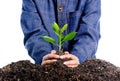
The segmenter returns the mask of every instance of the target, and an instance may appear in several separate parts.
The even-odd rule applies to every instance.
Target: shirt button
[[[59,6],[59,11],[63,11],[63,6]]]

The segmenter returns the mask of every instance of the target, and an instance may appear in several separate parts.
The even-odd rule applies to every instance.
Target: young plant
[[[61,29],[57,23],[53,23],[52,26],[53,31],[54,31],[58,38],[58,40],[57,41],[51,37],[47,36],[42,36],[42,38],[46,41],[55,45],[58,46],[58,50],[59,49],[58,51],[59,55],[62,49],[62,45],[65,44],[63,43],[69,40],[72,40],[75,36],[77,33],[78,32],[70,32],[69,34],[65,35],[62,33],[67,29],[68,25],[69,24],[65,24]]]

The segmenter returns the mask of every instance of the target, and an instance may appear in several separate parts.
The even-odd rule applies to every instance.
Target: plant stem
[[[60,55],[61,47],[61,37],[59,35],[59,53]]]

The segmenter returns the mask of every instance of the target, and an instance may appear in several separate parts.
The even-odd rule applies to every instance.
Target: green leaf
[[[72,40],[74,38],[77,33],[78,32],[70,32],[72,33],[67,34],[62,41],[62,45],[65,41]]]
[[[68,25],[69,24],[66,24],[61,28],[60,33],[62,33],[67,29]]]
[[[48,36],[42,36],[42,38],[48,42],[49,42],[56,45],[56,41],[52,38]]]
[[[56,34],[57,35],[59,36],[60,29],[57,23],[54,22],[52,25],[53,30]]]

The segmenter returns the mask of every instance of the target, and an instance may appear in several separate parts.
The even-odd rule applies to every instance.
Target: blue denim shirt
[[[40,64],[42,61],[43,56],[51,52],[51,50],[57,50],[57,47],[47,42],[40,37],[45,35],[50,36],[57,40],[57,36],[55,34],[52,29],[52,25],[55,21],[56,22],[60,25],[61,28],[64,24],[68,23],[68,28],[65,33],[66,34],[70,33],[68,32],[76,31],[77,33],[77,34],[73,40],[65,42],[65,43],[62,48],[66,51],[68,51],[72,54],[73,54],[79,58],[80,63],[84,62],[86,60],[91,58],[95,58],[95,54],[98,46],[98,44],[100,37],[100,24],[101,6],[101,0],[23,0],[21,18],[21,25],[24,35],[24,44],[27,50],[28,50],[28,54],[34,59],[36,64]]]

